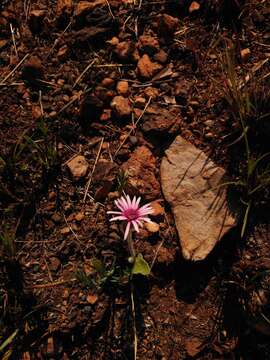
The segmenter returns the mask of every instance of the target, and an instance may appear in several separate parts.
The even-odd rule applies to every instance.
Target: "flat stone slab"
[[[197,261],[205,259],[217,243],[228,230],[235,226],[235,220],[229,213],[226,198],[226,187],[217,185],[225,182],[224,178],[225,172],[222,168],[217,166],[200,150],[180,136],[177,136],[175,140],[166,151],[161,163],[161,182],[162,188],[165,198],[171,206],[174,215],[176,227],[179,235],[183,255],[185,259]]]

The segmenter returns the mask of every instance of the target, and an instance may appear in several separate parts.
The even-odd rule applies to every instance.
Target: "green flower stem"
[[[132,236],[132,231],[130,231],[127,238],[127,241],[130,254],[133,261],[131,262],[134,262],[136,255],[136,253],[134,247]]]

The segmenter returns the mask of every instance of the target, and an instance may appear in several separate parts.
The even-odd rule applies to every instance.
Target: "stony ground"
[[[231,115],[224,97],[226,58],[227,53],[234,59],[238,86],[244,78],[243,90],[251,84],[251,76],[258,80],[260,91],[269,79],[269,2],[252,0],[164,1],[95,0],[87,1],[65,0],[2,0],[0,7],[0,123],[1,129],[0,160],[1,256],[0,267],[0,351],[11,359],[134,359],[134,315],[131,293],[134,297],[138,343],[138,359],[269,359],[269,321],[261,316],[269,313],[269,233],[265,227],[258,227],[242,241],[237,227],[220,241],[204,261],[190,262],[184,259],[171,207],[164,198],[160,178],[160,164],[165,151],[178,135],[205,152],[207,156],[231,173],[236,159],[243,152],[238,123]],[[152,267],[150,276],[134,278],[132,288],[127,278],[128,252],[120,223],[110,223],[106,211],[114,209],[114,202],[123,190],[131,195],[141,196],[144,203],[151,202],[154,209],[152,219],[156,225],[142,229],[135,239],[135,246]],[[265,139],[254,142],[259,151],[268,146],[269,123],[261,131]],[[12,333],[13,338],[7,346],[1,346]]]

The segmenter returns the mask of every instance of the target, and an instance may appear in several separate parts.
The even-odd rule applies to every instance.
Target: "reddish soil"
[[[222,64],[227,47],[233,52],[239,79],[250,73],[267,81],[269,77],[269,4],[265,1],[214,0],[198,1],[199,9],[192,11],[190,0],[160,1],[97,0],[81,2],[74,0],[47,1],[2,0],[0,7],[0,126],[1,130],[0,159],[0,225],[2,238],[0,268],[0,346],[17,329],[13,342],[2,350],[11,359],[133,359],[134,335],[130,285],[126,274],[128,251],[120,224],[109,222],[108,210],[112,210],[122,185],[127,193],[142,196],[144,202],[159,200],[162,207],[160,215],[152,219],[159,224],[159,232],[151,233],[144,228],[135,238],[135,247],[153,267],[149,277],[137,276],[133,282],[139,359],[270,359],[269,324],[261,316],[261,308],[269,315],[269,288],[270,252],[269,231],[260,225],[244,240],[240,240],[239,229],[234,230],[223,239],[205,261],[194,263],[186,262],[182,257],[172,213],[163,198],[159,180],[159,165],[165,150],[178,134],[205,151],[220,165],[232,169],[232,158],[227,146],[239,136],[238,125],[232,118],[221,92],[225,80]],[[74,180],[66,164],[78,155],[83,155],[89,165],[86,175]],[[139,161],[152,173],[148,178],[134,173],[130,181],[123,179],[122,169],[128,170]],[[93,267],[93,258],[101,260],[107,270],[103,279]],[[10,246],[2,244],[6,238],[11,239]]]

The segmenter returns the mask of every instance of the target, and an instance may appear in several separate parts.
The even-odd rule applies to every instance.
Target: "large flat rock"
[[[201,151],[185,140],[179,135],[168,149],[161,163],[161,180],[162,188],[165,198],[171,205],[179,235],[182,251],[184,258],[195,261],[204,259],[211,251],[224,234],[235,225],[235,220],[229,213],[226,198],[226,188],[218,185],[224,183],[225,170],[217,166]]]

